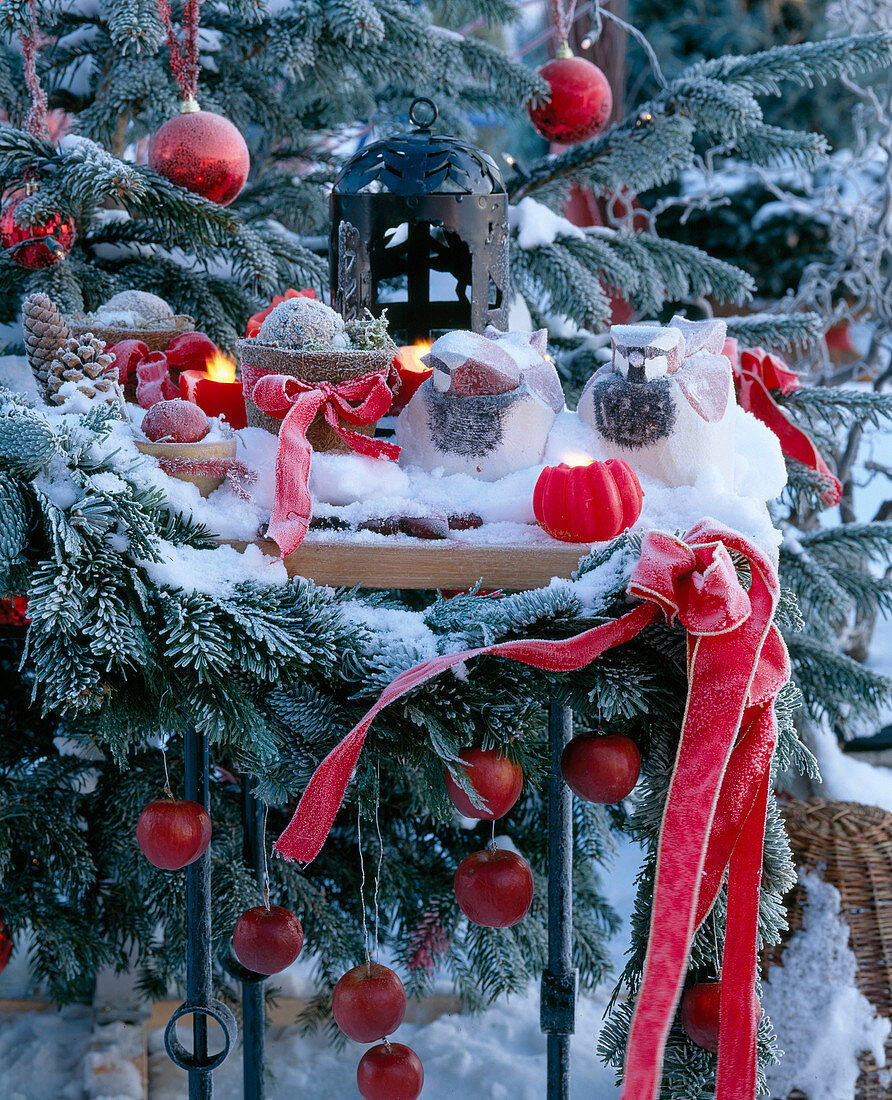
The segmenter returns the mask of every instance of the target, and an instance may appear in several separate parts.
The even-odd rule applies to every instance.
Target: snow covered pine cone
[[[23,318],[24,338],[29,365],[37,381],[39,392],[46,400],[49,369],[63,343],[71,337],[71,331],[61,312],[45,293],[37,292],[27,296],[23,303]]]
[[[71,337],[65,340],[49,367],[46,398],[49,403],[63,405],[77,392],[92,400],[98,399],[110,404],[122,404],[122,396],[118,380],[118,369],[113,355],[104,353],[104,342],[90,332],[78,337]]]

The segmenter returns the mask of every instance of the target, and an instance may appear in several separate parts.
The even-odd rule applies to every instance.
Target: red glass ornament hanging
[[[70,250],[75,240],[74,222],[70,217],[54,214],[40,221],[26,221],[19,225],[16,220],[16,209],[34,191],[24,191],[14,195],[5,202],[0,210],[0,245],[7,257],[19,266],[31,270],[51,267],[60,262]]]
[[[232,122],[217,114],[200,110],[194,99],[188,98],[180,114],[164,123],[153,136],[148,151],[149,166],[175,184],[223,206],[232,202],[242,190],[248,177],[250,157],[244,138]]]
[[[556,57],[539,68],[538,73],[549,85],[550,94],[547,100],[529,108],[530,117],[537,132],[550,141],[567,145],[580,143],[592,138],[605,129],[611,113],[613,102],[610,84],[602,70],[586,59],[574,56],[565,41],[558,48]]]

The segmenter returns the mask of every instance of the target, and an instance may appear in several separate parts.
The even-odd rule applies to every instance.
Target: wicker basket
[[[72,335],[79,337],[89,332],[103,340],[107,348],[123,340],[140,340],[148,347],[149,352],[165,351],[173,339],[183,333],[194,331],[194,318],[187,315],[177,315],[165,319],[163,329],[160,323],[155,327],[147,328],[120,328],[88,323],[83,316],[79,315],[68,319]],[[136,373],[132,373],[123,386],[125,400],[136,403]],[[171,369],[171,378],[175,385],[178,381],[178,372]]]
[[[841,915],[850,928],[850,945],[858,963],[857,982],[862,993],[880,1014],[892,1019],[892,814],[877,808],[856,803],[813,799],[788,803],[782,811],[796,866],[819,871],[823,880],[833,885],[841,894]],[[785,899],[789,928],[781,943],[761,953],[762,972],[770,965],[782,965],[784,944],[803,923],[804,889],[798,884]],[[862,1055],[855,1100],[889,1100],[890,1089],[881,1082],[880,1073],[870,1055]],[[892,1036],[886,1042],[887,1066],[892,1065]],[[785,1100],[803,1100],[804,1094],[795,1089]]]
[[[357,351],[303,352],[260,343],[256,338],[238,340],[239,363],[243,373],[246,364],[266,371],[298,377],[308,382],[328,381],[335,384],[357,378],[374,371],[387,370],[393,362],[394,351]],[[307,438],[314,450],[341,453],[349,452],[350,448],[335,434],[320,413],[314,420],[307,431]],[[282,421],[260,411],[246,392],[245,399],[248,426],[261,427],[277,435]],[[360,434],[371,436],[375,435],[375,425],[355,426],[339,420],[343,426]]]

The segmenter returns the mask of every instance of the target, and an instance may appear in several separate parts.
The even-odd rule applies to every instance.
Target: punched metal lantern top
[[[416,99],[409,112],[416,130],[372,143],[346,162],[335,182],[331,198],[330,273],[333,305],[349,320],[362,315],[365,307],[377,312],[386,307],[391,330],[400,343],[416,343],[457,327],[482,332],[488,323],[505,329],[508,309],[508,248],[507,197],[498,167],[487,153],[466,142],[430,132],[438,113],[430,99]]]

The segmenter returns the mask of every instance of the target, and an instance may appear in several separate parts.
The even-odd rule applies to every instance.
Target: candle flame
[[[422,341],[413,345],[401,346],[399,349],[399,355],[400,361],[404,369],[414,371],[428,371],[430,368],[421,361],[421,357],[430,352],[432,345],[432,341]]]
[[[236,379],[236,370],[235,363],[227,357],[218,349],[216,353],[208,362],[206,366],[206,372],[209,379],[218,382],[234,382]]]
[[[586,466],[591,464],[595,461],[591,456],[580,452],[569,452],[561,457],[561,462],[566,465],[573,467],[582,466]]]

